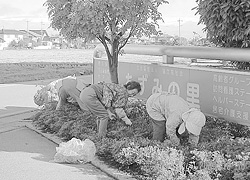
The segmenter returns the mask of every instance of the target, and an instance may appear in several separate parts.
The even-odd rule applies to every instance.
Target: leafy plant
[[[156,29],[159,20],[162,20],[161,13],[158,12],[158,7],[164,3],[169,3],[165,0],[94,0],[96,1],[86,0],[83,1],[79,0],[68,1],[49,0],[43,5],[47,6],[48,12],[51,22],[52,27],[60,31],[60,33],[69,39],[83,38],[86,42],[90,39],[96,38],[103,44],[108,58],[110,75],[111,75],[111,81],[118,84],[118,75],[117,71],[118,65],[118,55],[127,42],[130,37],[135,36],[139,37],[144,36],[149,36],[152,34],[157,34],[158,32]]]
[[[250,44],[250,29],[249,25],[250,21],[250,0],[196,0],[198,6],[194,9],[198,10],[196,14],[200,14],[200,19],[199,24],[203,23],[206,27],[204,29],[207,33],[208,39],[213,43],[218,46],[223,47],[228,47],[249,48]],[[248,69],[249,71],[250,66],[249,62],[239,62],[235,61],[231,63],[240,69]]]
[[[108,129],[108,133],[106,138],[101,138],[96,135],[96,118],[87,112],[82,112],[77,104],[66,104],[61,111],[55,111],[56,102],[52,102],[46,105],[42,110],[32,117],[34,124],[39,128],[47,132],[53,133],[65,140],[70,140],[73,136],[83,140],[87,138],[92,140],[96,144],[98,157],[103,160],[111,166],[127,172],[141,180],[166,179],[195,180],[203,179],[206,180],[216,179],[220,180],[241,179],[248,179],[250,168],[250,144],[249,129],[245,126],[210,117],[207,117],[207,121],[205,126],[202,130],[200,141],[198,147],[192,148],[184,145],[177,147],[173,147],[166,141],[163,143],[151,140],[152,134],[152,129],[149,116],[146,111],[144,101],[135,99],[130,99],[126,110],[133,123],[132,127],[127,127],[124,123],[118,119],[109,122]]]

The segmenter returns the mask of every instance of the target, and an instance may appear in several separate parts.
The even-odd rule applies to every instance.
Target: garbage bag
[[[56,147],[56,153],[54,157],[54,162],[63,163],[86,163],[91,161],[94,159],[96,151],[96,148],[94,142],[88,139],[81,141],[81,140],[76,138],[72,138],[71,140],[67,142],[63,142],[59,144],[59,147]]]

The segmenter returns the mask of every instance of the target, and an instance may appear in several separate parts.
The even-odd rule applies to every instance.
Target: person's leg
[[[146,108],[147,112],[151,118],[151,120],[153,127],[153,140],[158,140],[162,142],[163,142],[165,137],[166,131],[166,120],[162,113],[161,113],[159,109],[158,111],[155,107],[154,100],[155,102],[154,96],[151,96],[148,100],[146,104]]]
[[[58,91],[59,100],[56,108],[57,110],[61,108],[67,101],[67,98],[70,96],[74,98],[74,100],[77,95],[78,95],[79,98],[80,93],[76,88],[76,79],[72,78],[64,78],[66,79],[62,79],[61,82],[62,83],[61,86]]]
[[[96,94],[93,88],[89,87],[86,87],[80,94],[80,99],[83,104],[84,104],[84,110],[90,111],[93,115],[97,116],[98,120],[97,121],[97,125],[98,135],[102,137],[106,136],[107,130],[107,126],[109,118],[108,113],[104,106],[102,104],[98,99]]]
[[[161,121],[156,121],[158,120],[151,119],[153,127],[153,136],[152,140],[157,140],[163,142],[165,138],[166,132],[166,122],[165,120]]]
[[[67,98],[69,95],[65,89],[65,86],[67,85],[63,84],[62,84],[60,88],[58,90],[58,95],[59,99],[56,107],[56,110],[60,110],[61,107],[67,102]],[[63,81],[62,79],[61,81]]]
[[[109,118],[105,117],[107,118],[98,118],[97,122],[97,126],[98,136],[103,137],[105,137],[107,133],[107,127]]]

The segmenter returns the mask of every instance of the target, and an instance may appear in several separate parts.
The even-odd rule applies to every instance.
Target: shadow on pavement
[[[27,128],[23,127],[7,132],[5,132],[0,134],[0,142],[1,146],[0,147],[0,151],[13,152],[18,152],[35,153],[40,155],[32,158],[43,161],[47,161],[53,160],[53,158],[56,152],[56,149],[57,145],[50,141],[49,141],[40,135],[33,131]]]

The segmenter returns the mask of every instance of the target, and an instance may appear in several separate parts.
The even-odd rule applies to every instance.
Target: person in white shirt
[[[176,133],[178,127],[178,133],[181,134],[187,131],[189,135],[189,141],[188,139],[189,144],[195,146],[198,144],[200,132],[201,132],[202,128],[205,124],[206,119],[204,114],[198,109],[190,107],[187,101],[177,95],[169,94],[164,92],[162,93],[156,93],[151,95],[147,100],[146,105],[146,109],[149,115],[152,119],[153,131],[153,140],[158,140],[162,142],[165,140],[165,135],[167,135],[172,144],[176,146],[180,145],[180,140]]]

